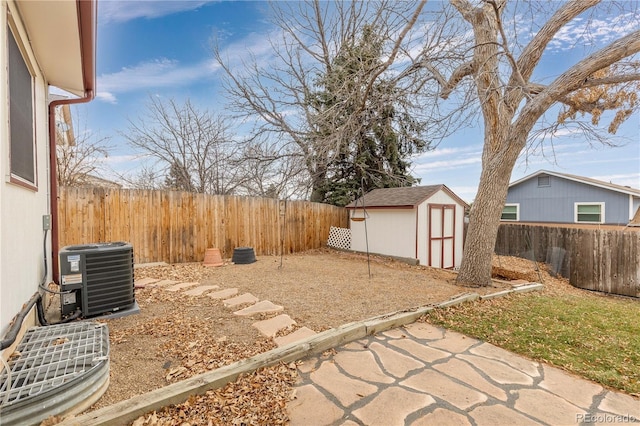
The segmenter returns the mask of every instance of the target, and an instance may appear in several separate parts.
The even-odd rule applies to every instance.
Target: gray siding
[[[541,222],[574,223],[574,202],[605,202],[605,224],[625,225],[629,222],[630,196],[625,194],[554,176],[549,176],[550,186],[546,187],[538,187],[537,175],[510,188],[507,197],[506,204],[519,203],[519,220],[523,222]]]

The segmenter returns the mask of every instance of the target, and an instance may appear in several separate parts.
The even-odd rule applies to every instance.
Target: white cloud
[[[122,155],[115,155],[106,157],[101,161],[112,166],[113,167],[120,164],[127,164],[132,162],[136,162],[140,160],[141,154],[126,154]]]
[[[611,42],[638,29],[638,22],[640,22],[640,16],[636,13],[627,13],[600,19],[594,19],[586,20],[581,18],[577,18],[567,24],[556,34],[553,40],[549,43],[549,47],[556,50],[568,50],[572,49],[576,46],[603,45]]]
[[[414,172],[421,174],[433,172],[441,172],[444,170],[448,170],[460,168],[474,167],[481,163],[482,147],[478,145],[470,145],[472,146],[449,148],[440,148],[418,155],[413,158]]]
[[[426,152],[420,154],[416,156],[416,160],[424,160],[436,157],[450,156],[461,155],[466,154],[481,155],[482,145],[472,145],[468,146],[455,148],[445,148],[437,147],[436,149]]]
[[[153,61],[143,62],[131,67],[126,67],[117,72],[98,76],[98,87],[101,93],[105,93],[101,99],[107,101],[115,99],[115,94],[132,91],[154,89],[165,87],[187,86],[199,80],[212,78],[218,66],[213,60],[206,60],[199,63],[183,66],[176,60],[162,58]]]
[[[451,185],[453,186],[447,185],[454,193],[468,203],[472,202],[476,195],[478,188],[477,186]]]
[[[140,18],[152,19],[176,13],[198,9],[204,5],[211,2],[211,0],[191,0],[169,1],[139,0],[132,1],[110,0],[100,0],[99,7],[99,23],[122,22]]]
[[[470,166],[481,163],[481,157],[480,156],[473,158],[467,158],[453,159],[438,161],[433,161],[415,165],[415,170],[419,172],[427,172],[431,170],[444,169],[449,169],[465,167]]]
[[[553,138],[557,138],[565,136],[572,136],[581,135],[583,134],[583,130],[576,128],[562,128],[555,130],[552,134]]]
[[[98,84],[99,92],[97,98],[103,101],[113,103],[117,103],[116,94],[141,90],[159,89],[165,87],[186,87],[198,81],[207,79],[214,80],[216,72],[220,69],[220,65],[211,57],[196,63],[188,64],[183,64],[178,60],[166,58],[159,58],[123,68],[119,71],[98,76]],[[222,54],[222,58],[229,58],[231,69],[243,69],[243,62],[254,58],[260,66],[274,58],[273,49],[267,37],[263,34],[252,33],[224,47]]]
[[[240,39],[225,45],[221,52],[221,58],[232,70],[245,71],[245,64],[251,64],[254,60],[258,67],[266,67],[270,62],[274,62],[279,60],[274,53],[274,47],[271,40],[277,41],[282,39],[283,35],[281,30],[276,30],[269,33],[250,33]]]
[[[96,94],[96,99],[105,102],[113,104],[117,104],[117,99],[114,94],[104,91],[98,91]]]

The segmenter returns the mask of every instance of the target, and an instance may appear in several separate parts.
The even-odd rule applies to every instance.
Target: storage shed
[[[470,207],[446,186],[441,185],[374,189],[345,207],[349,210],[351,234],[351,249],[360,252],[366,252],[417,261],[418,264],[442,268],[458,268],[461,263],[464,243],[463,236],[465,208]]]

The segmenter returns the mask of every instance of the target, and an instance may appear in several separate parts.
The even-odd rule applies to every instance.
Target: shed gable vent
[[[550,176],[546,175],[541,175],[543,176],[538,176],[537,181],[538,187],[549,187],[550,185]]]

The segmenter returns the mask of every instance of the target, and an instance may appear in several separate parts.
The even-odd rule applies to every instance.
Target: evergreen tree
[[[193,192],[193,186],[191,183],[191,179],[188,171],[184,165],[180,161],[176,160],[171,165],[168,173],[165,179],[165,187],[168,189],[178,191]]]
[[[419,137],[423,127],[407,114],[401,112],[403,99],[400,98],[389,79],[371,77],[379,70],[382,63],[383,43],[373,26],[365,26],[360,39],[344,43],[332,62],[331,68],[323,75],[318,78],[317,86],[321,89],[310,96],[310,101],[316,112],[314,119],[315,129],[314,137],[330,140],[331,151],[327,153],[327,166],[321,190],[324,202],[340,206],[344,206],[355,199],[362,190],[367,191],[376,188],[410,186],[418,182],[409,172],[411,154],[424,151],[428,144]]]

